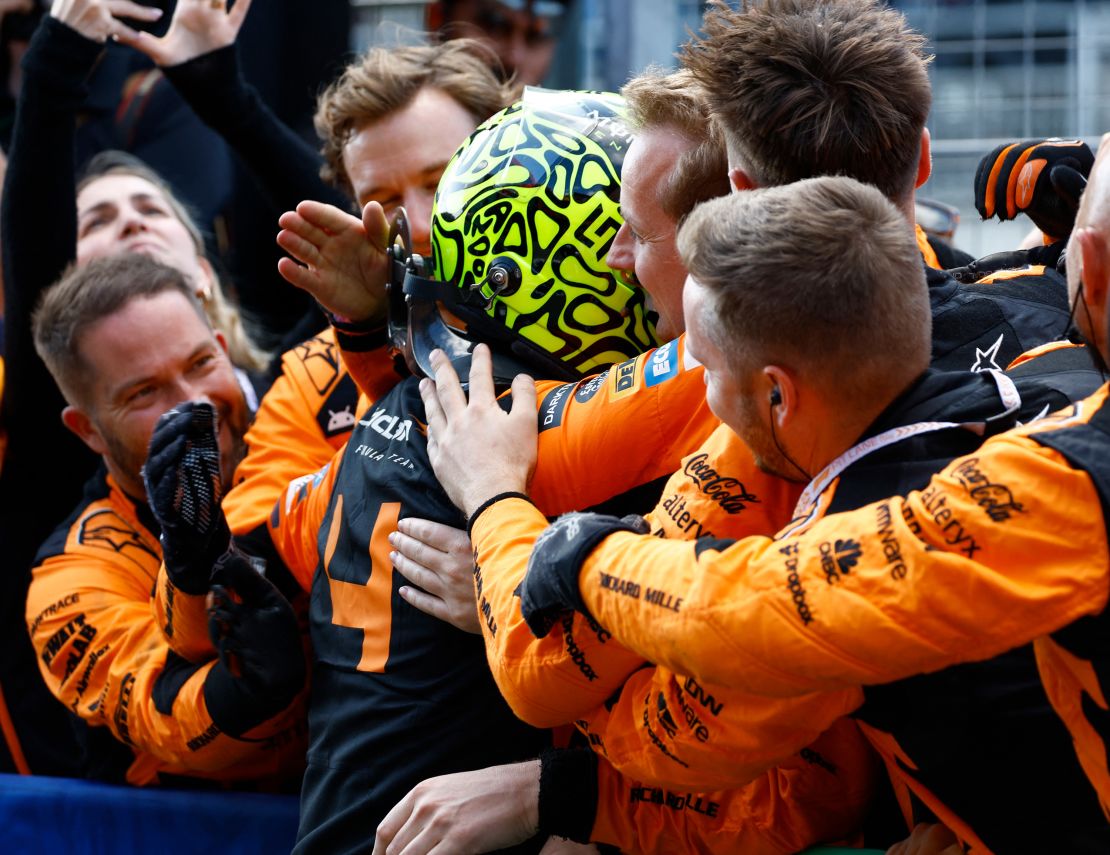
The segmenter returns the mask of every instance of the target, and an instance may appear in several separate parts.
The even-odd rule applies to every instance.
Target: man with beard
[[[302,748],[295,738],[302,716],[289,706],[304,680],[304,659],[297,622],[285,600],[241,558],[229,557],[221,562],[223,588],[214,588],[210,618],[219,658],[201,666],[188,663],[168,649],[150,607],[150,595],[161,561],[160,528],[148,505],[142,472],[156,420],[182,402],[201,401],[170,418],[205,419],[218,425],[219,464],[201,475],[228,484],[241,454],[250,413],[231,366],[222,334],[212,329],[185,276],[143,255],[122,255],[94,261],[70,272],[46,293],[34,318],[35,346],[66,398],[62,422],[102,459],[102,467],[87,484],[80,505],[39,551],[25,613],[42,674],[51,692],[80,718],[89,776],[141,785],[157,783],[175,775],[243,781],[298,771]]]

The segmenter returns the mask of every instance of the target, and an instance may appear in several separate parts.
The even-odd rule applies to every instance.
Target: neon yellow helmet
[[[469,339],[509,350],[534,373],[553,378],[576,378],[641,353],[658,343],[642,290],[614,273],[604,259],[622,222],[619,212],[620,169],[632,135],[624,120],[624,100],[612,93],[558,92],[528,87],[522,100],[485,121],[458,150],[440,181],[433,208],[431,278],[451,286],[440,291],[441,303],[462,324]]]

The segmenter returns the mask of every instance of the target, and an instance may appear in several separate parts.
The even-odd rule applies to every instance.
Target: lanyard
[[[789,535],[808,524],[817,512],[817,499],[844,470],[867,455],[909,438],[932,432],[953,428],[961,427],[982,435],[985,431],[987,421],[998,419],[1013,414],[1021,405],[1021,396],[1011,378],[991,368],[988,372],[995,382],[1005,409],[989,419],[979,422],[929,421],[895,427],[858,443],[839,456],[814,477],[799,498],[794,511],[794,522],[777,536],[781,538]]]

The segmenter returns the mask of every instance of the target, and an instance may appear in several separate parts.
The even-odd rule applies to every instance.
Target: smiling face
[[[142,177],[114,172],[94,179],[81,189],[77,197],[78,222],[77,251],[78,264],[123,252],[142,253],[165,263],[184,273],[201,288],[208,278],[201,261],[196,241],[189,229],[178,217],[161,189]]]
[[[88,382],[80,403],[67,409],[66,422],[93,450],[104,456],[109,471],[126,493],[138,498],[145,495],[140,472],[155,423],[164,412],[185,401],[204,399],[213,403],[218,417],[222,475],[226,487],[240,458],[250,413],[221,341],[179,291],[168,291],[134,299],[117,311],[88,326],[78,337],[78,351]]]
[[[343,149],[343,163],[361,208],[371,201],[380,202],[389,221],[400,206],[406,209],[415,251],[427,258],[430,254],[430,229],[432,206],[439,180],[456,150],[477,126],[477,120],[451,96],[438,89],[425,88],[404,108],[360,127]]]
[[[694,146],[686,137],[666,129],[648,129],[640,132],[630,146],[623,165],[620,199],[624,222],[615,238],[607,258],[608,264],[615,269],[634,274],[641,287],[647,292],[651,306],[659,317],[656,327],[660,340],[669,340],[680,334],[685,327],[682,309],[683,284],[687,275],[676,248],[676,222],[662,207],[659,201],[660,186],[668,178],[676,160]]]

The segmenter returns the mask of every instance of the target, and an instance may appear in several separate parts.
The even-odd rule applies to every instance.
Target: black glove
[[[1049,237],[1059,240],[1067,238],[1073,228],[1080,198],[1094,161],[1094,155],[1087,144],[1079,140],[1028,140],[999,146],[980,162],[975,176],[975,205],[983,220],[996,216],[1003,221],[1013,219],[1023,212]]]
[[[570,611],[588,614],[580,595],[578,580],[581,567],[591,552],[605,537],[619,531],[647,534],[650,527],[641,516],[631,515],[621,518],[593,513],[568,513],[558,518],[537,540],[528,562],[527,572],[520,588],[522,616],[537,639],[546,636],[560,616]]]
[[[230,534],[220,506],[223,493],[215,408],[206,402],[190,402],[178,406],[161,416],[152,435],[143,475],[150,507],[161,528],[163,555],[169,577],[176,588],[190,594],[198,595],[207,592],[213,563],[229,548]]]
[[[237,737],[278,714],[290,704],[305,684],[306,668],[301,632],[294,610],[270,581],[257,572],[242,553],[232,550],[217,562],[213,573],[223,584],[212,585],[209,611],[209,634],[219,658],[205,682],[204,696],[211,719],[224,732]]]

